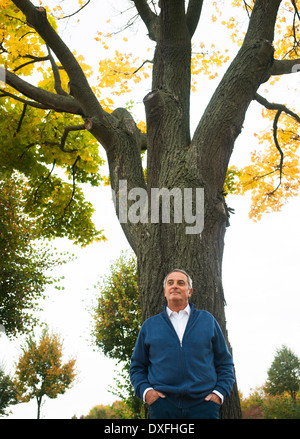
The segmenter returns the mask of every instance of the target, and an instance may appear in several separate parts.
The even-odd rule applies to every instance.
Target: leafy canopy
[[[44,237],[67,237],[84,246],[94,240],[104,239],[102,231],[97,231],[92,221],[93,208],[90,202],[86,201],[81,185],[86,182],[93,186],[98,186],[102,180],[99,170],[104,162],[99,155],[97,142],[85,128],[80,116],[57,112],[26,100],[23,95],[7,85],[0,92],[0,126],[1,132],[0,165],[0,176],[10,176],[15,169],[26,178],[27,186],[24,194],[25,212],[38,219]],[[53,69],[57,73],[59,68],[56,64],[51,53],[37,32],[27,26],[23,15],[11,1],[0,1],[0,39],[1,43],[0,64],[24,78],[34,76],[37,80],[37,86],[52,93],[56,86],[53,80]],[[67,76],[65,72],[61,72],[59,90],[67,95]],[[54,29],[58,28],[51,14],[49,20]],[[88,76],[91,69],[82,62],[82,66]]]
[[[109,275],[105,277],[101,285],[95,286],[100,289],[100,294],[97,299],[97,304],[93,311],[94,324],[93,335],[97,347],[108,357],[117,360],[118,363],[123,363],[123,367],[122,372],[118,374],[120,378],[115,378],[117,386],[111,390],[113,394],[125,402],[126,406],[130,408],[130,417],[141,418],[142,404],[141,400],[134,395],[134,391],[129,378],[129,370],[131,357],[141,324],[141,308],[139,299],[136,258],[128,253],[123,252],[118,260],[111,266]]]
[[[87,183],[95,186],[109,182],[101,168],[105,161],[99,153],[97,140],[86,130],[86,123],[74,108],[69,114],[47,108],[42,104],[27,99],[16,89],[7,85],[1,90],[0,125],[3,140],[0,150],[0,173],[10,174],[16,169],[26,177],[28,185],[26,196],[26,212],[39,219],[44,236],[67,236],[83,246],[95,240],[105,239],[102,231],[96,229],[92,221],[93,207],[85,198],[83,185]],[[250,164],[239,170],[230,166],[224,190],[228,193],[243,194],[250,190],[253,202],[250,215],[254,219],[260,219],[263,213],[279,210],[289,197],[299,194],[299,118],[294,108],[287,111],[286,106],[271,105],[257,96],[257,100],[265,106],[262,116],[268,122],[267,129],[256,136],[263,147],[253,152]],[[69,92],[67,74],[34,28],[29,26],[20,10],[9,0],[0,0],[0,64],[23,78],[32,78],[41,89],[66,97]],[[147,82],[151,74],[153,49],[147,48],[143,60],[131,52],[126,53],[116,50],[113,55],[99,60],[97,73],[87,65],[83,56],[74,53],[86,76],[93,84],[92,89],[105,111],[112,112],[118,103],[118,97],[130,92],[141,82]],[[276,59],[292,60],[298,58],[299,36],[299,19],[300,0],[287,0],[282,3],[276,23],[276,38],[274,45]],[[232,44],[241,46],[244,36],[244,27],[255,1],[233,0],[228,8],[221,8],[218,1],[211,2],[209,15],[217,31],[228,29]],[[205,75],[211,79],[218,78],[218,68],[231,59],[229,49],[219,49],[215,43],[193,43],[191,90],[196,91],[199,85],[198,77]],[[63,8],[68,2],[62,4],[49,0],[46,10],[48,19],[54,29],[58,31],[61,21],[65,16]],[[108,49],[111,34],[97,31],[94,38],[102,49]],[[85,7],[89,2],[78,1],[72,4],[72,10]],[[156,13],[159,9],[159,2],[153,1],[150,5]],[[141,121],[136,125],[145,132],[145,123]],[[278,85],[278,76],[269,83]],[[137,21],[135,17],[129,20],[129,25]]]
[[[100,294],[97,299],[97,304],[93,310],[94,324],[93,334],[97,346],[109,357],[118,360],[118,362],[125,362],[129,363],[141,323],[141,312],[137,281],[137,274],[136,261],[135,257],[123,253],[115,263],[111,265],[110,274],[104,278],[102,285],[97,286],[100,290]]]
[[[271,395],[283,395],[287,391],[295,402],[297,393],[300,388],[300,359],[286,346],[282,346],[282,348],[277,350],[277,352],[271,366],[268,371],[268,378],[265,391]]]
[[[16,172],[11,178],[0,180],[0,324],[4,326],[6,335],[10,337],[29,332],[38,321],[34,315],[39,308],[41,299],[45,297],[44,292],[47,285],[54,284],[60,280],[51,277],[51,272],[55,267],[68,261],[70,257],[65,254],[59,254],[46,243],[39,242],[41,224],[24,213],[24,207],[26,192],[26,184]]]
[[[38,341],[32,336],[28,337],[25,344],[22,348],[23,352],[18,361],[15,374],[15,383],[18,393],[18,398],[20,402],[27,402],[36,397],[39,407],[44,396],[54,399],[60,394],[64,394],[68,388],[70,388],[76,376],[75,365],[75,359],[71,359],[65,363],[62,362],[63,355],[62,348],[62,342],[57,334],[50,334],[47,329],[44,329]]]
[[[2,366],[0,364],[0,418],[1,416],[5,416],[9,413],[7,411],[8,407],[17,403],[17,393],[16,388],[10,376],[6,374]]]

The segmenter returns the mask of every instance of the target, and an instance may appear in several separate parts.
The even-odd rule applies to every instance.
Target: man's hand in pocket
[[[155,402],[159,397],[164,398],[165,398],[165,395],[160,392],[153,389],[150,389],[146,394],[145,398],[146,402],[149,406]]]

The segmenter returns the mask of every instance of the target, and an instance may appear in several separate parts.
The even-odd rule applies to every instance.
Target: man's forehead
[[[172,280],[185,280],[183,281],[188,282],[187,276],[183,273],[179,272],[171,272],[167,277],[167,282],[171,281]]]

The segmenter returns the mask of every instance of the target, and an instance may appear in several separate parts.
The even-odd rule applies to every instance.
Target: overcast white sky
[[[231,219],[231,225],[226,231],[223,271],[224,290],[227,303],[226,312],[229,337],[233,350],[239,389],[246,395],[251,389],[264,383],[276,350],[286,343],[299,357],[300,353],[299,340],[300,329],[299,316],[299,259],[300,237],[299,231],[300,203],[299,197],[290,201],[280,213],[267,215],[257,224],[248,219],[250,204],[249,197],[229,196],[228,205],[236,210]],[[99,404],[110,404],[117,398],[108,392],[108,385],[114,385],[115,365],[95,349],[90,336],[91,318],[88,310],[92,305],[96,291],[93,287],[99,278],[109,272],[110,265],[120,254],[121,250],[129,248],[113,209],[110,188],[88,189],[87,194],[96,207],[95,220],[97,226],[105,230],[107,242],[94,244],[85,249],[76,248],[66,240],[58,240],[57,249],[69,250],[77,254],[78,259],[64,267],[58,274],[64,275],[64,291],[49,290],[49,299],[45,302],[41,320],[47,322],[51,330],[60,333],[64,343],[66,357],[74,355],[77,359],[78,378],[73,388],[54,400],[46,399],[42,411],[42,418],[69,418],[75,415],[86,415],[93,406]],[[94,0],[82,15],[80,24],[70,23],[63,31],[62,36],[77,52],[86,55],[88,62],[109,55],[96,47],[91,39],[97,30],[102,31],[111,15],[109,1],[99,3]],[[249,152],[256,146],[252,128],[258,129],[260,109],[257,105],[251,105],[243,133],[236,144],[231,164],[244,165],[249,158]],[[6,370],[13,373],[14,365],[20,354],[20,340],[10,341],[3,335],[0,339],[0,363],[4,364]],[[36,418],[36,401],[12,407],[10,418]],[[214,85],[205,83],[200,99],[193,95],[193,108],[197,117],[192,122],[196,123]],[[146,40],[127,31],[130,50],[135,51],[148,46]],[[298,97],[293,93],[290,101],[294,105]],[[287,79],[284,90],[288,91],[290,83]],[[115,5],[125,3],[119,0],[113,0]],[[143,35],[144,28],[141,24],[138,28]],[[225,38],[219,34],[219,39]],[[117,16],[116,10],[112,15]]]

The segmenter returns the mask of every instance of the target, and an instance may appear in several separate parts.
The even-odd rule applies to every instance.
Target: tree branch
[[[281,185],[282,177],[283,164],[284,156],[283,152],[279,144],[277,136],[278,126],[278,121],[280,116],[282,112],[282,110],[278,110],[275,116],[273,124],[273,136],[275,145],[280,155],[280,162],[278,167],[279,171],[279,182],[277,186],[273,191],[268,194],[269,196],[273,195],[280,186]]]
[[[46,181],[50,179],[50,177],[53,172],[56,165],[56,160],[54,160],[53,163],[52,169],[50,170],[48,174],[42,181],[36,189],[34,195],[34,199],[35,203],[37,201],[38,193],[39,190],[43,184],[45,184]]]
[[[257,93],[255,95],[255,100],[266,108],[270,110],[275,110],[279,111],[284,112],[295,119],[299,124],[300,122],[300,116],[299,116],[294,112],[286,107],[285,105],[276,103],[271,103],[266,99]]]
[[[295,0],[291,0],[291,2],[295,10],[295,16],[297,16],[300,21],[300,15],[297,7],[296,2]]]
[[[28,0],[12,0],[15,5],[25,14],[27,20],[27,24],[34,28],[54,53],[66,71],[72,85],[72,94],[80,103],[85,115],[100,115],[101,113],[105,113],[98,101],[89,85],[85,75],[83,71],[75,57],[67,46],[52,27],[47,18],[47,14],[45,9],[41,7],[36,7]]]
[[[274,50],[272,43],[274,36],[274,27],[281,0],[256,0],[250,19],[248,29],[242,46],[223,77],[205,110],[195,131],[188,153],[188,160],[195,178],[200,178],[204,181],[209,181],[216,192],[222,190],[228,165],[236,139],[241,132],[246,112],[258,88],[270,74],[274,55]],[[211,139],[211,129],[216,134]]]
[[[247,4],[246,0],[243,0],[244,6],[247,14],[250,19],[250,15],[251,15],[249,11],[252,11],[252,7],[251,6]]]
[[[87,0],[87,2],[77,10],[75,12],[65,16],[61,17],[57,17],[56,19],[60,20],[72,17],[78,13],[87,6],[90,2],[90,0]]]
[[[199,22],[200,17],[202,9],[203,1],[204,0],[190,0],[188,6],[186,15],[186,19],[187,25],[189,29],[190,35],[193,36]]]
[[[36,146],[36,142],[31,142],[33,143],[28,143],[30,144],[26,145],[26,149],[23,150],[25,151],[21,152],[23,153],[19,155],[18,158],[23,159],[23,158],[25,155],[29,150],[31,148],[34,146]]]
[[[271,43],[274,39],[274,32],[275,24],[279,7],[282,0],[256,0],[252,12],[250,19],[249,27],[244,40],[244,46],[250,41],[257,41],[261,39],[270,41]]]
[[[33,107],[46,110],[46,109],[50,109],[49,108],[41,104],[37,103],[33,101],[29,101],[27,100],[14,95],[14,94],[7,92],[6,92],[2,89],[0,89],[1,95],[0,93],[0,98],[3,97],[10,97],[14,99],[27,105],[29,105]]]
[[[296,59],[288,60],[274,60],[271,71],[271,75],[281,75],[299,72],[300,70],[300,58]]]
[[[40,102],[57,111],[62,111],[79,114],[90,119],[91,127],[90,131],[101,144],[107,149],[112,145],[115,133],[114,129],[115,119],[103,109],[88,83],[87,79],[83,71],[75,57],[67,46],[52,27],[47,19],[47,14],[45,8],[40,7],[36,7],[28,0],[12,0],[15,5],[25,14],[27,20],[27,24],[34,28],[56,56],[66,72],[70,80],[69,85],[70,94],[74,99],[69,96],[55,95],[44,90],[37,92],[38,88],[30,88],[28,96]],[[11,81],[14,88],[18,89],[16,85],[20,85],[20,78]],[[21,92],[26,95],[23,86]],[[28,91],[28,85],[25,90]],[[73,108],[77,106],[77,109]]]
[[[68,134],[73,131],[78,131],[85,130],[86,128],[86,127],[83,123],[82,125],[72,126],[65,127],[63,135],[61,141],[60,145],[60,149],[65,152],[72,152],[77,150],[68,150],[64,148],[64,147]]]
[[[52,145],[57,146],[64,152],[68,153],[72,153],[77,151],[77,149],[69,149],[65,148],[65,143],[70,132],[75,131],[85,130],[86,128],[85,124],[81,124],[83,125],[69,126],[65,127],[64,132],[62,136],[61,141],[60,143],[56,142],[50,142],[46,141],[45,144],[48,145]]]
[[[61,80],[58,67],[52,55],[49,47],[47,45],[48,53],[48,58],[50,61],[52,68],[54,79],[55,89],[58,95],[68,96],[68,93],[64,90],[63,89],[61,84]]]
[[[143,63],[132,72],[127,72],[119,71],[115,69],[112,71],[115,73],[120,73],[124,75],[125,76],[132,76],[134,75],[140,70],[144,67],[144,65],[148,63],[153,64],[153,60],[144,60]]]
[[[14,69],[13,71],[16,72],[22,68],[26,66],[36,62],[40,62],[49,60],[49,57],[47,56],[41,57],[37,57],[30,55],[25,55],[24,58],[29,58],[32,60],[22,64]]]
[[[75,193],[76,189],[76,167],[77,163],[80,159],[80,156],[78,155],[75,161],[72,166],[72,192],[71,197],[68,203],[64,208],[64,212],[61,219],[64,217],[68,208],[71,204],[74,198]]]
[[[185,4],[184,0],[160,0],[161,10],[161,18],[163,25],[161,30],[161,34],[164,42],[170,41],[175,42],[173,41],[179,42],[183,38],[185,39],[188,35],[190,40],[190,34],[187,26],[185,12]]]
[[[146,0],[133,0],[136,8],[139,14],[146,26],[148,30],[150,39],[157,41],[159,36],[159,18],[151,9],[148,4]]]
[[[37,87],[30,84],[13,73],[7,70],[6,71],[6,83],[21,93],[29,98],[34,100],[43,105],[43,109],[53,109],[59,112],[66,112],[68,113],[82,115],[83,113],[82,109],[77,101],[73,97],[69,96],[63,96],[55,94]],[[18,99],[17,97],[14,98]],[[28,103],[27,101],[24,102]]]
[[[14,135],[14,137],[19,133],[22,125],[23,120],[25,116],[27,107],[27,105],[29,104],[25,103],[24,104],[21,116],[19,121],[18,126]]]
[[[267,195],[269,196],[273,195],[278,188],[280,187],[282,179],[283,165],[284,155],[282,150],[279,144],[277,136],[279,118],[282,112],[283,112],[294,118],[300,124],[300,117],[294,112],[290,110],[285,106],[281,104],[272,103],[268,102],[265,98],[256,93],[255,100],[266,108],[270,110],[276,110],[277,112],[274,119],[273,124],[273,137],[275,145],[280,155],[280,162],[278,166],[279,174],[280,172],[279,182],[276,188],[271,192]]]

